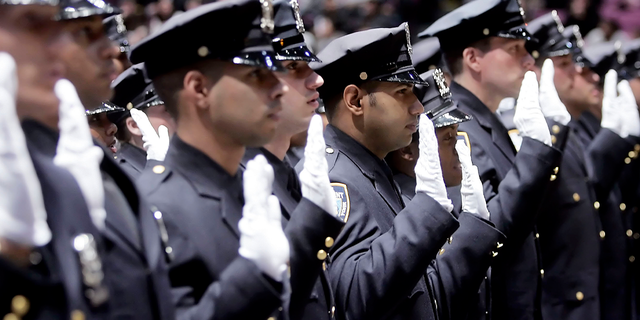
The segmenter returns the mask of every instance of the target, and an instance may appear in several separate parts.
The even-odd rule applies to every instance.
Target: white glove
[[[147,153],[147,159],[150,160],[164,161],[167,152],[169,147],[170,139],[168,129],[166,126],[162,125],[158,127],[158,131],[157,133],[151,124],[146,114],[143,112],[134,108],[130,110],[131,116],[141,130],[144,144],[143,146]]]
[[[54,160],[55,164],[66,169],[73,175],[81,190],[86,202],[93,222],[99,230],[104,230],[106,217],[103,182],[100,169],[100,164],[104,156],[103,150],[99,147],[94,145],[87,120],[85,114],[85,110],[72,83],[65,79],[61,79],[56,84],[54,90],[61,103],[59,110],[60,117],[59,124],[60,136]]]
[[[462,205],[462,211],[471,213],[486,220],[490,220],[490,214],[487,208],[483,192],[483,186],[478,173],[478,168],[472,164],[469,147],[462,141],[458,140],[455,146],[460,160],[463,172],[463,178],[461,187]]]
[[[8,54],[3,52],[0,55],[0,142],[0,194],[0,236],[13,242],[31,247],[47,245],[51,238],[51,232],[46,221],[47,216],[44,206],[41,187],[30,156],[26,146],[26,140],[16,112],[16,103],[17,81],[15,60]]]
[[[281,282],[284,278],[290,254],[289,243],[282,228],[280,204],[277,198],[271,194],[274,175],[273,170],[263,155],[259,155],[247,163],[243,178],[245,204],[243,208],[243,218],[239,221],[240,239],[239,254],[255,263],[261,271],[275,280]]]
[[[628,81],[624,80],[618,84],[617,88],[620,95],[617,100],[623,108],[621,113],[623,122],[623,134],[636,136],[640,136],[640,117],[635,97]]]
[[[323,124],[320,115],[314,115],[311,120],[308,131],[307,143],[304,152],[305,159],[303,169],[299,175],[301,186],[302,195],[316,205],[333,216],[337,215],[335,193],[330,184],[328,173],[328,165],[326,159],[325,151],[326,147],[323,135]]]
[[[540,92],[539,96],[540,106],[544,116],[552,119],[566,126],[571,121],[571,116],[567,110],[566,107],[561,101],[558,95],[554,82],[554,77],[555,71],[553,63],[551,59],[546,59],[542,68],[540,82]]]
[[[425,193],[434,199],[446,210],[451,212],[453,208],[453,204],[447,195],[446,187],[444,181],[440,161],[438,143],[435,133],[435,129],[432,122],[425,114],[421,114],[419,121],[419,157],[415,167],[416,185],[416,193],[420,192]]]
[[[623,138],[626,138],[628,134],[623,132],[624,118],[625,117],[623,107],[619,105],[620,100],[618,99],[617,90],[617,72],[614,70],[609,70],[605,77],[602,107],[602,115],[601,126],[614,132]]]
[[[527,71],[523,80],[517,102],[516,109],[513,121],[521,136],[535,139],[551,147],[551,136],[545,119],[540,107],[539,99],[538,86],[535,73],[531,71]]]

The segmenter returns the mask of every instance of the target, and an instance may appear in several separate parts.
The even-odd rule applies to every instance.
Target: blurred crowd
[[[444,14],[469,1],[470,0],[300,0],[302,17],[308,30],[305,35],[308,44],[317,52],[321,50],[332,40],[349,33],[379,27],[394,27],[405,21],[414,28],[411,31],[414,38],[418,30],[423,30]],[[579,25],[587,46],[594,43],[619,40],[624,41],[640,37],[640,0],[520,0],[527,13],[526,19],[530,21],[552,10],[557,10],[565,25]],[[123,15],[129,34],[129,43],[134,44],[155,31],[170,17],[212,1],[205,0],[110,0],[111,4],[119,6],[123,11]]]

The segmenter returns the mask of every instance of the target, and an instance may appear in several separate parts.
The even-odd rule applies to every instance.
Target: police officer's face
[[[458,154],[455,148],[457,140],[457,132],[458,124],[454,125],[448,126],[436,129],[436,134],[439,146],[439,154],[443,178],[447,187],[457,186],[462,182],[462,170]]]
[[[601,105],[603,96],[602,95],[602,91],[598,84],[600,79],[599,76],[588,68],[577,68],[577,75],[575,78],[574,86],[573,90],[570,90],[569,95],[563,101],[567,107],[577,111],[582,112]]]
[[[412,135],[417,129],[418,117],[425,109],[413,93],[413,85],[409,84],[390,82],[379,82],[371,93],[363,98],[364,117],[362,126],[368,141],[375,141],[381,151],[390,152],[406,146],[410,144],[412,139]]]
[[[289,88],[275,77],[274,73],[263,68],[235,65],[229,62],[221,62],[222,73],[214,82],[207,96],[207,100],[209,105],[208,112],[211,130],[228,137],[238,144],[250,147],[256,147],[264,145],[272,139],[275,133],[276,127],[280,119],[281,99],[284,94]]]
[[[164,125],[168,130],[170,137],[175,133],[176,127],[175,121],[170,115],[167,111],[164,105],[159,105],[157,106],[153,106],[146,109],[145,112],[151,124],[156,131],[158,130],[159,126]]]
[[[107,117],[105,113],[99,113],[99,114],[88,116],[88,121],[92,137],[102,143],[103,145],[108,147],[112,152],[116,153],[116,141],[115,134],[117,133],[117,129],[116,125],[110,122]]]
[[[534,60],[525,48],[525,40],[507,39],[498,37],[494,37],[490,39],[490,47],[489,51],[483,53],[478,59],[481,76],[481,80],[484,85],[503,97],[517,97],[526,72],[531,70],[534,64]]]
[[[19,85],[17,95],[17,112],[20,117],[34,117],[51,126],[57,126],[59,102],[53,91],[55,83],[64,76],[65,69],[58,54],[61,48],[70,38],[63,33],[62,24],[53,20],[59,9],[57,6],[37,5],[0,5],[0,51],[5,51],[12,55],[16,62]]]
[[[82,102],[88,110],[98,107],[102,101],[108,100],[112,95],[110,84],[118,76],[113,59],[119,54],[119,49],[105,34],[101,15],[71,20],[65,23],[73,37],[74,42],[64,48],[62,55],[68,71],[67,77],[74,85]]]
[[[569,53],[569,55],[550,58],[554,65],[554,85],[561,100],[564,101],[571,98],[571,91],[574,87],[575,79],[578,75],[574,66],[573,59],[573,55]],[[536,74],[539,82],[540,80],[541,72],[541,68],[534,66],[533,70]]]
[[[282,118],[277,130],[280,132],[288,134],[296,134],[307,130],[311,119],[319,105],[318,102],[319,94],[317,90],[324,82],[323,78],[312,70],[305,61],[284,61],[283,66],[289,71],[286,73],[276,73],[276,76],[291,89],[283,95],[282,100],[283,111],[280,114]]]

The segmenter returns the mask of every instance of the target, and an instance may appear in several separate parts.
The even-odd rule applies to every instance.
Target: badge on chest
[[[341,219],[342,221],[346,223],[349,217],[350,209],[350,201],[349,196],[348,189],[346,185],[341,183],[330,183],[335,193],[336,209],[337,214],[337,218]]]

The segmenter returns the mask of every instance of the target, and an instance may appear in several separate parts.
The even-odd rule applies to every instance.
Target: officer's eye
[[[286,69],[294,71],[298,69],[298,64],[297,62],[293,62],[289,64],[286,67]]]

